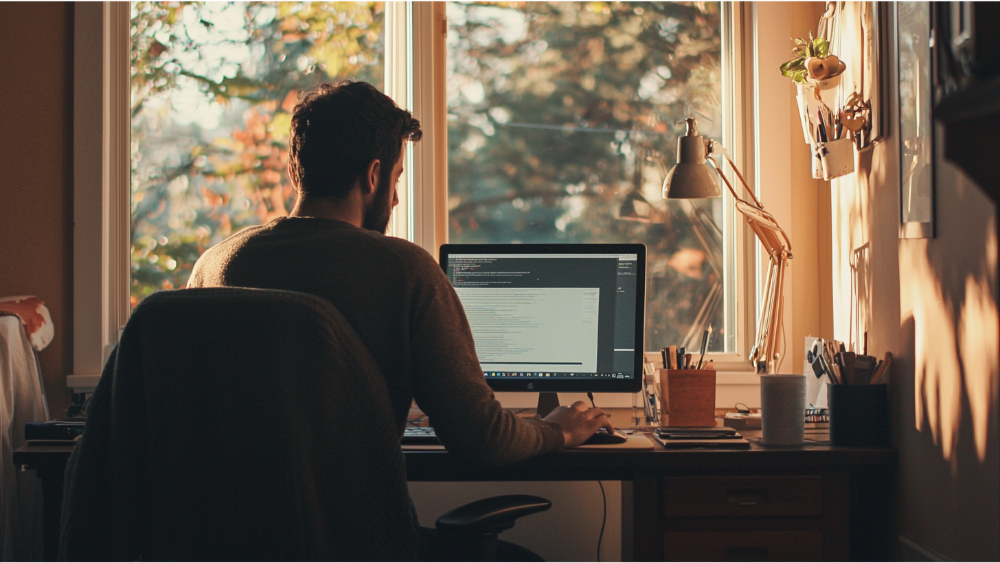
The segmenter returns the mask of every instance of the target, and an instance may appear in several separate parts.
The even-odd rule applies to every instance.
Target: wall
[[[804,340],[806,336],[832,337],[829,245],[821,245],[820,241],[827,241],[830,228],[829,217],[823,213],[830,183],[812,179],[809,157],[809,147],[803,140],[797,113],[796,91],[793,83],[779,72],[780,65],[789,59],[792,44],[788,37],[800,37],[815,29],[824,4],[820,2],[759,2],[754,4],[756,86],[755,145],[758,157],[756,188],[766,210],[772,213],[791,240],[793,256],[785,273],[783,322],[784,326],[783,358],[778,369],[778,373],[802,373],[804,356]],[[764,254],[761,268],[766,273],[767,260]]]
[[[70,398],[64,379],[72,369],[72,216],[73,212],[72,149],[73,6],[68,3],[5,3],[0,3],[0,40],[2,44],[0,62],[0,170],[4,171],[0,184],[0,296],[27,294],[37,295],[49,308],[55,328],[55,339],[40,355],[51,415],[61,416]]]
[[[997,333],[997,242],[995,207],[962,172],[944,160],[940,128],[935,139],[936,238],[921,240],[899,240],[899,171],[894,97],[896,81],[891,67],[885,108],[892,117],[886,141],[858,158],[858,173],[832,183],[833,252],[835,332],[839,340],[854,341],[867,329],[870,353],[881,356],[889,350],[897,357],[889,380],[894,445],[899,449],[899,474],[896,506],[900,557],[965,560],[1000,560],[1000,449],[998,445],[998,364],[1000,337]],[[847,41],[842,56],[849,66],[858,64],[859,52]],[[894,57],[886,56],[886,64],[894,64]],[[847,3],[848,10],[856,9],[857,3]]]

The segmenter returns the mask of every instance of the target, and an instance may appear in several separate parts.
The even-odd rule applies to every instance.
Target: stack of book
[[[655,440],[666,448],[673,449],[750,449],[750,444],[735,430],[728,427],[660,427],[655,430],[654,435]]]

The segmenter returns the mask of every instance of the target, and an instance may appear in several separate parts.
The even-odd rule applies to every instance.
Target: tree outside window
[[[725,275],[721,200],[663,202],[659,190],[665,170],[674,163],[673,147],[684,117],[697,116],[704,135],[721,138],[721,18],[719,2],[448,3],[449,234],[451,242],[643,242],[648,248],[646,347],[688,342],[711,322],[720,333],[713,351],[725,350],[723,287]],[[384,3],[280,2],[276,3],[136,2],[131,5],[132,306],[154,291],[185,286],[194,262],[208,248],[241,229],[287,214],[295,197],[287,175],[287,137],[298,93],[320,82],[354,78],[382,86]]]
[[[287,144],[292,112],[299,92],[316,84],[350,78],[367,81],[381,88],[383,76],[383,2],[279,2],[275,3],[135,2],[131,6],[131,307],[156,290],[184,287],[196,260],[204,251],[244,227],[260,224],[287,214],[295,197],[287,174]]]
[[[455,243],[565,243],[642,242],[648,249],[646,350],[677,344],[695,346],[710,322],[716,330],[712,351],[726,351],[723,297],[723,212],[721,200],[663,201],[660,190],[665,173],[675,162],[676,136],[684,134],[683,119],[697,117],[703,136],[722,138],[721,5],[716,2],[536,2],[454,3],[447,4],[448,44],[449,241]]]

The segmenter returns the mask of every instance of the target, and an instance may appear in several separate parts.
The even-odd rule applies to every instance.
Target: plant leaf
[[[818,57],[824,57],[828,56],[829,52],[829,43],[826,39],[820,38],[816,38],[813,42],[814,51]]]
[[[789,73],[793,71],[805,70],[804,61],[805,59],[802,57],[798,57],[782,64],[780,68],[785,76],[790,76],[790,74],[786,74],[786,70]]]

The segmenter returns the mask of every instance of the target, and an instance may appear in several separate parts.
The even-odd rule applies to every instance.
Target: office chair
[[[404,459],[399,443],[401,430],[395,422],[384,377],[352,327],[330,303],[310,295],[286,291],[229,288],[164,291],[146,298],[134,312],[90,402],[85,433],[67,465],[60,553],[69,560],[416,560],[419,543],[408,495]],[[495,556],[496,535],[522,516],[547,509],[550,503],[538,497],[508,496],[472,503],[441,517],[440,532],[465,537],[475,558]]]

